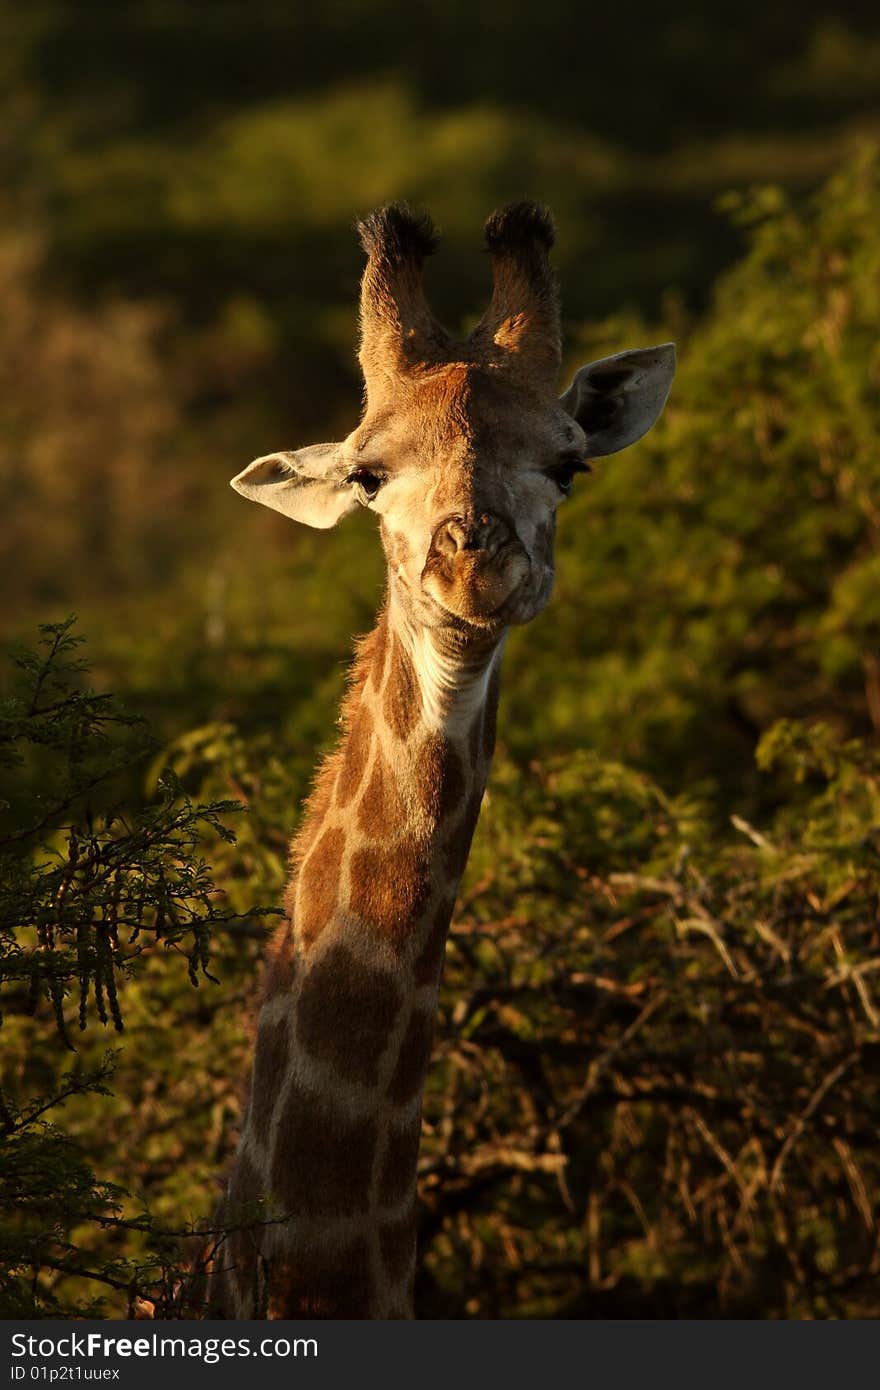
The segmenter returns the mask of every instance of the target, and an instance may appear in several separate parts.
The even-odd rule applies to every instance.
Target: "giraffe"
[[[446,936],[480,808],[494,747],[501,659],[508,629],[533,619],[551,597],[555,512],[590,457],[617,452],[645,434],[662,410],[676,366],[673,344],[625,352],[582,367],[562,397],[555,395],[561,352],[557,290],[549,259],[555,231],[547,209],[520,202],[490,216],[484,228],[494,279],[490,307],[465,341],[455,341],[431,315],[422,286],[422,264],[438,243],[431,221],[400,204],[380,208],[358,225],[366,260],[360,299],[360,360],[366,389],[362,419],[346,440],[261,456],[231,482],[238,492],[313,527],[329,528],[360,505],[376,512],[388,570],[385,596],[373,631],[360,643],[343,707],[341,742],[319,769],[291,855],[284,921],[270,949],[260,1003],[249,1097],[224,1207],[231,1233],[210,1277],[209,1308],[224,1317],[411,1318],[416,1250],[416,1178],[422,1093],[429,1058]]]

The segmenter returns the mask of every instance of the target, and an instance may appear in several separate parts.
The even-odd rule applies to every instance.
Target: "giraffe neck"
[[[430,1051],[447,930],[479,811],[493,749],[501,643],[469,648],[414,627],[391,601],[361,647],[343,712],[341,746],[322,766],[292,851],[294,870],[286,895],[287,920],[271,953],[257,1034],[250,1102],[230,1183],[229,1200],[233,1218],[257,1198],[268,1198],[267,1223],[231,1236],[231,1311],[237,1316],[411,1317],[415,1248],[416,1170],[423,1084]]]

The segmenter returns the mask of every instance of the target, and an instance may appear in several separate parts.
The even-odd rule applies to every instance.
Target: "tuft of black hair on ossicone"
[[[422,260],[437,249],[439,236],[428,213],[415,213],[405,203],[399,202],[382,206],[357,222],[356,227],[362,247],[368,257],[376,257],[391,265],[399,264],[407,260]]]
[[[545,206],[529,201],[520,201],[493,212],[486,222],[484,232],[486,247],[491,253],[532,254],[538,246],[548,253],[555,243],[555,229],[551,213]]]

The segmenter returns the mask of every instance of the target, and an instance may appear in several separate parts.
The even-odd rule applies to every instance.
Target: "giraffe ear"
[[[559,400],[563,408],[577,420],[587,437],[588,456],[599,457],[615,453],[640,439],[655,423],[665,404],[675,372],[676,360],[675,344],[669,343],[650,348],[626,351],[584,366],[577,373],[571,385]]]
[[[343,459],[341,445],[336,442],[311,446],[295,452],[279,452],[258,458],[231,481],[231,486],[245,497],[271,507],[299,522],[321,529],[330,528],[358,504],[354,489],[347,481],[347,469]]]

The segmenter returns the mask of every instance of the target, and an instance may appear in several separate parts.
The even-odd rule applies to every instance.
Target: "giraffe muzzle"
[[[453,615],[481,626],[498,616],[529,574],[531,567],[525,551],[513,527],[501,517],[488,511],[470,519],[457,515],[445,518],[435,532],[422,575],[422,587],[427,594]]]
[[[513,530],[509,523],[497,515],[490,512],[484,512],[470,520],[460,515],[454,515],[445,519],[437,529],[433,538],[429,558],[434,554],[452,558],[463,551],[479,551],[488,562],[513,536]]]

